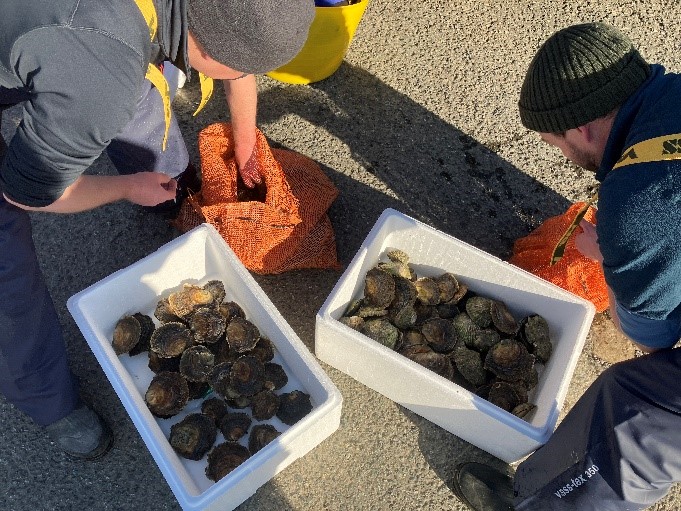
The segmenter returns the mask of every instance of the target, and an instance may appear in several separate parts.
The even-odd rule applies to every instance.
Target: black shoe
[[[453,482],[453,490],[457,497],[473,511],[514,511],[513,501],[514,497],[513,486],[513,475],[510,469],[498,470],[490,466],[480,463],[470,462],[456,466]]]
[[[201,188],[201,178],[195,166],[190,163],[185,170],[180,175],[175,178],[177,182],[176,196],[174,200],[165,201],[155,206],[149,207],[144,207],[145,211],[158,214],[169,220],[175,219],[178,215],[183,202],[190,194],[195,194],[199,192]]]
[[[90,461],[100,458],[108,452],[113,442],[113,435],[110,429],[98,414],[85,405],[82,405],[67,416],[44,428],[50,437],[69,457],[76,459]]]

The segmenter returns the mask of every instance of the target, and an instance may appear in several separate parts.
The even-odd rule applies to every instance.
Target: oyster
[[[430,350],[424,350],[412,349],[411,351],[407,351],[405,355],[408,358],[428,369],[445,378],[450,379],[454,376],[454,368],[449,357],[441,353]]]
[[[386,255],[389,260],[393,262],[397,262],[405,264],[405,265],[409,263],[409,257],[407,253],[399,249],[392,249],[388,251],[387,250]]]
[[[283,367],[277,363],[271,362],[264,363],[264,388],[271,390],[278,390],[284,387],[288,382],[288,377]]]
[[[202,399],[208,395],[211,391],[210,387],[207,382],[196,382],[187,380],[189,391],[189,400],[196,399]]]
[[[228,323],[226,330],[226,337],[230,348],[239,353],[243,353],[253,349],[260,338],[260,333],[257,327],[253,323],[243,318],[237,317]]]
[[[141,325],[138,319],[132,315],[127,315],[119,319],[115,326],[113,333],[112,344],[114,351],[117,355],[130,352],[137,344],[139,342],[142,331]]]
[[[400,351],[401,351],[410,346],[417,345],[427,345],[427,340],[420,331],[414,330],[409,330],[404,333],[402,340],[402,344],[400,347]]]
[[[145,394],[145,401],[152,414],[161,418],[168,418],[178,413],[183,409],[187,402],[189,397],[189,389],[186,379],[178,372],[163,371],[155,375],[151,382]]]
[[[439,290],[439,302],[444,303],[448,302],[454,298],[459,288],[459,284],[458,280],[454,274],[447,272],[434,279],[438,286]]]
[[[226,362],[232,363],[241,356],[241,354],[230,348],[229,344],[224,336],[215,343],[206,345],[215,355],[215,364]]]
[[[492,301],[488,298],[480,296],[473,296],[466,301],[465,306],[465,310],[473,322],[478,326],[482,328],[489,327],[492,323],[492,315],[491,311]]]
[[[484,355],[496,344],[502,339],[499,332],[491,328],[486,328],[478,330],[471,347]]]
[[[231,398],[227,400],[228,405],[232,408],[239,409],[243,409],[249,407],[251,403],[251,397],[247,396],[236,396],[238,397]]]
[[[235,442],[247,434],[252,422],[251,418],[248,414],[240,412],[232,412],[224,415],[219,424],[219,428],[226,440]]]
[[[450,303],[456,304],[461,306],[465,306],[464,298],[468,295],[470,296],[468,288],[463,282],[459,282],[459,286],[457,291],[449,302]]]
[[[536,365],[518,382],[523,384],[526,389],[530,390],[538,385],[539,377],[538,371]]]
[[[362,305],[357,311],[356,314],[358,317],[366,319],[387,316],[389,311],[385,308],[366,305]]]
[[[274,344],[268,339],[264,337],[260,337],[255,346],[252,350],[250,350],[249,354],[254,356],[263,363],[271,361],[274,357]]]
[[[405,278],[410,280],[414,277],[412,271],[408,265],[402,262],[398,261],[392,261],[388,262],[381,262],[377,264],[376,268],[377,268],[396,277],[400,277]]]
[[[525,379],[533,368],[535,359],[527,350],[523,344],[511,339],[502,339],[489,350],[485,358],[484,367],[495,374],[498,378],[508,381],[516,381]]]
[[[459,345],[453,352],[451,356],[458,371],[466,380],[474,386],[478,387],[486,383],[488,379],[488,374],[483,365],[483,361],[481,355],[476,351]]]
[[[414,304],[414,308],[417,314],[415,326],[420,326],[427,321],[434,318],[439,318],[436,307],[429,305],[425,305],[419,301]]]
[[[534,315],[526,317],[522,322],[521,333],[521,337],[528,346],[530,350],[537,358],[540,362],[545,363],[548,361],[552,353],[552,344],[550,338],[549,327],[547,322],[541,315]]]
[[[226,296],[226,292],[223,281],[217,280],[209,280],[203,287],[203,289],[209,292],[212,296],[212,304],[221,304]]]
[[[533,411],[537,408],[534,404],[528,402],[526,403],[522,403],[513,408],[511,411],[512,414],[520,418],[525,418],[529,413]]]
[[[519,326],[516,320],[503,302],[495,300],[491,300],[491,307],[490,309],[492,322],[495,328],[502,333],[513,336],[517,333]]]
[[[250,457],[249,449],[235,442],[225,442],[216,446],[208,453],[207,464],[205,471],[207,477],[211,480],[216,482],[228,474]]]
[[[216,426],[218,426],[225,415],[229,412],[229,408],[226,402],[221,398],[213,397],[203,401],[201,404],[201,413],[212,418]]]
[[[510,412],[520,405],[527,402],[527,391],[523,388],[510,382],[496,381],[489,388],[489,393],[486,398],[490,402],[509,412]]]
[[[229,302],[225,302],[220,304],[218,308],[220,314],[224,317],[227,325],[233,319],[237,317],[244,318],[246,317],[244,310],[235,302],[231,301]]]
[[[309,395],[299,390],[295,390],[291,392],[282,394],[279,408],[276,415],[282,422],[288,425],[293,425],[301,419],[313,409]]]
[[[264,387],[264,366],[262,362],[255,357],[250,355],[244,355],[238,359],[232,365],[230,373],[230,390],[233,390],[234,394],[240,396],[252,396],[259,392]]]
[[[220,395],[226,398],[230,398],[230,378],[232,363],[228,362],[222,362],[213,366],[208,376],[208,382],[212,389]]]
[[[385,346],[394,350],[399,338],[399,330],[386,319],[371,319],[364,322],[361,328],[361,332],[365,335]]]
[[[166,323],[158,327],[154,332],[150,340],[150,349],[159,356],[165,358],[175,357],[181,355],[187,348],[193,344],[193,337],[191,332],[184,323],[174,322],[170,323]]]
[[[361,330],[362,326],[364,323],[364,318],[357,316],[346,316],[339,318],[339,321],[345,325],[355,330]]]
[[[408,306],[413,306],[416,302],[418,296],[416,287],[412,281],[402,277],[394,277],[395,287],[395,296],[390,305],[391,308],[398,309]]]
[[[457,343],[457,338],[455,329],[451,321],[439,318],[435,318],[427,321],[421,326],[421,332],[433,350],[443,353],[453,350]]]
[[[436,305],[440,303],[440,290],[438,284],[434,279],[427,277],[417,278],[414,284],[416,288],[418,300],[425,305]]]
[[[166,298],[159,301],[154,312],[154,316],[162,323],[175,322],[180,322],[183,320],[172,311],[168,299]]]
[[[264,390],[252,396],[251,403],[251,407],[253,418],[260,421],[271,419],[277,413],[280,403],[280,396],[269,390]]]
[[[179,372],[180,356],[168,358],[161,357],[152,351],[149,351],[149,357],[148,366],[151,371],[157,373],[164,371]]]
[[[155,329],[155,325],[151,317],[138,312],[132,315],[140,322],[141,330],[140,337],[138,343],[130,350],[129,355],[133,356],[150,350],[150,339]]]
[[[248,442],[248,450],[253,454],[254,454],[278,437],[281,433],[273,426],[269,424],[256,424],[251,430]]]
[[[452,319],[452,323],[457,336],[468,348],[473,348],[475,344],[476,338],[480,329],[472,320],[468,314],[464,312],[461,312]]]
[[[214,354],[207,348],[201,345],[197,345],[187,348],[182,354],[180,360],[180,373],[191,382],[207,382],[210,373],[214,365]]]
[[[388,307],[395,298],[395,281],[393,276],[387,272],[377,268],[372,268],[367,273],[365,278],[364,297],[364,301],[367,306],[374,307],[378,309],[384,309]]]
[[[200,460],[208,452],[215,442],[217,435],[217,429],[212,417],[199,413],[194,413],[188,415],[179,422],[171,426],[169,440],[170,444],[177,453],[185,458],[192,460]]]
[[[352,300],[349,304],[343,316],[346,317],[354,316],[363,304],[363,299],[359,298],[361,299]]]
[[[397,351],[402,355],[412,360],[417,361],[416,359],[422,354],[434,352],[427,344],[413,344],[400,347],[401,348]]]
[[[449,302],[446,303],[441,303],[435,306],[435,310],[438,316],[439,317],[445,319],[452,319],[460,313],[459,309],[456,304]]]
[[[415,325],[417,320],[417,313],[412,305],[407,305],[397,310],[390,314],[391,320],[395,327],[402,330],[409,328]]]
[[[168,302],[171,312],[175,314],[181,318],[185,318],[193,312],[195,308],[213,303],[213,295],[210,291],[198,286],[190,284],[184,284],[181,291],[171,293],[168,297]]]
[[[223,316],[217,311],[208,307],[201,307],[195,309],[189,322],[189,327],[194,337],[194,343],[216,343],[224,333],[226,328],[226,322]]]

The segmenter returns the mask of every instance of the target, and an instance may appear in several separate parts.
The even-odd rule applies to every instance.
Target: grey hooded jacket
[[[0,168],[0,188],[11,199],[25,205],[39,207],[51,204],[87,169],[132,118],[149,62],[171,61],[181,69],[187,72],[186,44],[187,30],[185,0],[154,0],[159,21],[157,39],[150,42],[148,27],[134,0],[1,0],[0,5],[0,105],[24,101],[22,119]]]

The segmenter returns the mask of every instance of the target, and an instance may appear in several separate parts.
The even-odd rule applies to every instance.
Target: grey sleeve
[[[144,59],[129,46],[102,33],[91,30],[73,29],[62,26],[42,28],[24,36],[14,48],[12,58],[15,69],[29,90],[31,98],[25,103],[22,120],[9,145],[6,157],[0,169],[0,181],[4,193],[16,202],[29,206],[40,207],[51,204],[87,169],[116,135],[121,132],[132,117],[146,70]]]

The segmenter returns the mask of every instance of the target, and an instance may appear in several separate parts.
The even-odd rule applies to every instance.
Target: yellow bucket
[[[334,7],[315,7],[315,17],[309,30],[308,37],[301,51],[288,63],[273,71],[266,74],[270,77],[285,83],[300,84],[307,84],[325,79],[334,73],[340,66],[349,47],[369,0],[362,0],[356,4]]]

